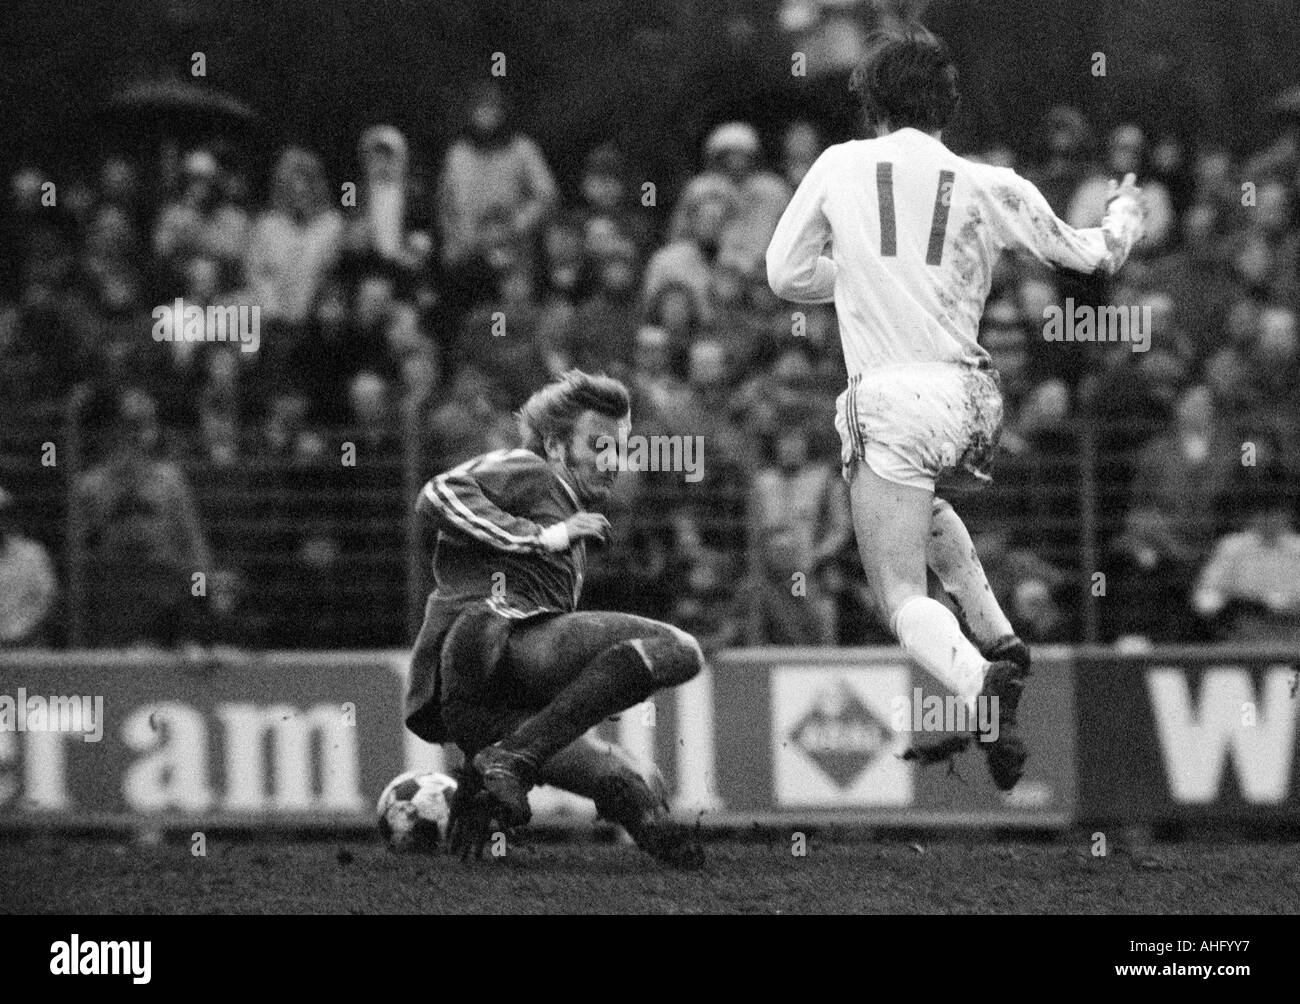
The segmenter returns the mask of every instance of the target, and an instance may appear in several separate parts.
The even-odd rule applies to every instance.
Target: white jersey
[[[876,139],[849,142],[829,147],[811,167],[786,209],[771,240],[766,257],[769,285],[778,296],[799,303],[835,302],[848,373],[863,373],[881,366],[913,362],[950,362],[988,358],[977,342],[978,327],[997,259],[1004,249],[1025,252],[1043,262],[1085,272],[1118,270],[1141,235],[1143,214],[1136,200],[1127,196],[1113,200],[1100,227],[1076,230],[1058,219],[1036,187],[1010,169],[976,163],[952,153],[940,141],[914,128],[905,128]]]

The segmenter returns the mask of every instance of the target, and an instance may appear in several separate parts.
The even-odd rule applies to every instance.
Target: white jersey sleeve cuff
[[[539,537],[539,541],[546,550],[552,552],[560,552],[570,549],[570,540],[567,525],[563,522],[559,522],[544,529]]]

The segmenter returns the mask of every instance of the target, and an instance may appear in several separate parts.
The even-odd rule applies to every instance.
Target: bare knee
[[[638,646],[656,685],[662,687],[677,686],[687,682],[699,674],[704,664],[704,657],[698,641],[691,635],[670,625],[664,625],[663,630],[649,637],[637,640],[634,644]]]

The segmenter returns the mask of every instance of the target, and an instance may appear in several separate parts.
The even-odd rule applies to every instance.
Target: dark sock
[[[655,683],[639,653],[627,641],[611,647],[591,661],[576,678],[563,688],[545,708],[523,722],[499,744],[508,751],[521,754],[539,766],[552,755],[571,743],[604,719],[647,699],[656,689]]]

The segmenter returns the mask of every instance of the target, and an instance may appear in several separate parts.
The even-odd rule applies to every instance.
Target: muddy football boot
[[[1015,635],[1007,635],[990,646],[980,648],[980,652],[983,658],[991,663],[1002,661],[1012,661],[1022,670],[1025,677],[1031,676],[1031,654],[1027,645]]]
[[[637,777],[612,776],[602,781],[594,802],[600,816],[623,827],[641,850],[662,863],[683,870],[697,870],[704,865],[704,850],[697,830],[684,825],[674,819],[665,801],[653,793],[643,780]]]
[[[510,751],[497,744],[480,751],[473,759],[473,765],[480,777],[483,789],[491,795],[500,807],[500,820],[508,827],[523,825],[531,819],[531,812],[526,793],[536,784],[537,768],[531,759],[524,755]]]
[[[972,740],[969,734],[951,736],[932,742],[917,742],[910,746],[900,757],[905,761],[914,761],[923,767],[949,761],[967,750]]]
[[[987,671],[979,697],[984,700],[997,698],[998,730],[996,741],[985,741],[984,736],[979,736],[981,746],[984,750],[989,771],[997,787],[1004,791],[1010,791],[1021,778],[1027,757],[1027,750],[1017,728],[1018,707],[1026,678],[1029,673],[1028,664],[1008,659],[992,663]]]

